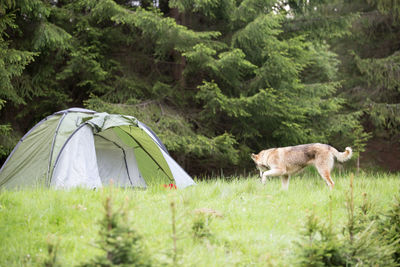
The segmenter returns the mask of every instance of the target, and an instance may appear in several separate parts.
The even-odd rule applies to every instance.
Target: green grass
[[[100,252],[94,245],[98,237],[99,221],[103,216],[103,202],[111,193],[115,209],[125,204],[130,212],[129,218],[133,227],[142,235],[144,244],[149,252],[160,263],[171,263],[173,243],[171,236],[171,201],[176,204],[179,263],[184,266],[293,266],[294,241],[298,240],[300,230],[304,224],[307,213],[313,211],[322,219],[328,221],[330,206],[332,210],[332,221],[335,228],[339,231],[347,220],[345,201],[349,186],[349,175],[334,175],[336,187],[331,193],[320,177],[310,172],[291,178],[289,191],[281,191],[280,179],[273,179],[262,185],[256,177],[236,179],[219,179],[207,181],[198,181],[198,185],[182,190],[168,190],[159,185],[153,185],[147,190],[129,190],[110,188],[94,191],[79,189],[68,191],[40,189],[17,191],[0,191],[0,266],[38,266],[47,254],[48,241],[59,242],[58,257],[63,266],[73,266],[87,261]],[[376,211],[383,212],[391,206],[394,196],[399,194],[400,184],[399,174],[362,174],[354,178],[355,205],[359,206],[363,202],[362,194],[366,193]],[[224,216],[210,219],[208,226],[210,236],[202,241],[193,238],[192,226],[198,215],[194,210],[207,207],[219,212]]]

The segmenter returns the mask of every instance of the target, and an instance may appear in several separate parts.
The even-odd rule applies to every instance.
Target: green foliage
[[[193,236],[196,240],[200,240],[210,238],[212,235],[209,225],[211,222],[211,216],[209,216],[202,214],[198,214],[193,221],[192,228]]]
[[[180,25],[172,18],[164,18],[160,12],[154,11],[148,11],[139,7],[134,13],[124,9],[120,9],[120,12],[111,17],[111,20],[119,24],[127,25],[136,27],[146,39],[151,40],[154,45],[154,56],[162,58],[171,53],[172,50],[183,52],[190,51],[197,43],[202,42],[209,43],[211,39],[219,36],[220,32],[196,32],[189,29],[184,26]]]
[[[346,1],[338,0],[333,1],[317,0],[305,1],[307,0],[302,0],[298,1],[288,1],[288,4],[291,10],[287,11],[282,7],[278,7],[278,10],[290,17],[285,26],[286,30],[289,34],[295,32],[301,32],[307,35],[314,40],[322,42],[337,38],[348,36],[352,33],[350,30],[353,22],[357,17],[357,13],[349,12],[350,9]]]
[[[374,59],[370,58],[366,59],[361,59],[359,56],[355,55],[355,60],[358,68],[362,75],[365,76],[367,82],[369,86],[373,85],[391,90],[400,91],[400,82],[397,78],[400,72],[400,52],[395,52],[394,54],[382,59]]]
[[[356,127],[353,133],[354,138],[353,148],[355,153],[357,153],[356,155],[360,153],[365,151],[365,147],[367,142],[371,137],[372,136],[371,133],[364,132],[362,127]]]
[[[367,194],[363,193],[364,200],[357,214],[356,212],[353,183],[353,179],[351,177],[350,188],[346,196],[347,220],[343,229],[343,235],[339,235],[336,231],[331,222],[329,226],[325,226],[313,213],[307,217],[304,229],[302,235],[302,241],[296,244],[298,247],[297,260],[301,266],[397,266],[398,262],[398,256],[395,251],[398,247],[399,237],[397,230],[396,217],[398,214],[396,203],[390,210],[388,217],[382,217],[383,213],[372,209],[372,205],[367,199]],[[391,225],[395,222],[396,226]]]
[[[57,75],[57,80],[78,79],[75,87],[86,89],[85,91],[92,92],[97,92],[102,93],[106,90],[102,84],[106,79],[108,73],[103,69],[99,60],[101,56],[94,45],[89,47],[85,47],[78,51],[71,53],[71,57],[63,71]],[[89,90],[86,88],[90,88]]]
[[[7,143],[2,139],[4,139],[9,136],[11,131],[11,127],[8,125],[0,125],[0,135],[2,136],[0,139],[0,157],[6,156],[10,151],[8,150],[10,149],[3,145],[3,143]]]
[[[375,126],[379,129],[385,129],[390,136],[396,135],[400,126],[400,110],[398,101],[396,101],[400,93],[400,84],[397,77],[400,73],[400,52],[396,51],[393,55],[380,59],[369,58],[367,59],[361,59],[355,54],[355,60],[358,69],[366,82],[366,85],[371,91],[365,104],[368,105],[366,110]]]
[[[184,13],[189,12],[195,13],[199,13],[203,15],[209,19],[214,20],[220,19],[229,21],[232,17],[232,13],[235,9],[235,1],[229,0],[225,0],[221,1],[217,0],[188,0],[190,1],[171,0],[169,4],[171,7],[178,8],[180,12]]]
[[[298,266],[346,266],[346,262],[343,253],[343,248],[332,228],[332,226],[327,226],[320,222],[320,220],[313,212],[307,216],[305,226],[302,233],[302,241],[296,244],[300,251],[298,255]]]
[[[100,239],[98,242],[99,247],[103,252],[104,254],[98,256],[86,263],[81,264],[82,267],[99,266],[152,266],[150,258],[146,253],[141,242],[141,236],[128,224],[126,216],[126,211],[114,211],[111,197],[108,197],[104,204],[105,214],[100,223]]]
[[[265,56],[269,56],[267,51],[275,51],[274,55],[279,52],[275,50],[279,44],[283,44],[285,42],[280,42],[277,40],[277,36],[280,32],[280,22],[282,21],[282,17],[270,14],[256,16],[253,21],[249,21],[247,25],[243,28],[235,32],[232,38],[232,44],[233,46],[241,49],[246,55],[249,61],[259,66],[261,66],[265,59]]]
[[[12,101],[15,104],[20,104],[24,102],[22,98],[18,94],[13,85],[12,79],[21,75],[23,71],[28,64],[33,61],[34,57],[37,54],[31,52],[18,50],[11,47],[11,42],[8,40],[9,36],[7,32],[8,29],[13,29],[17,28],[17,24],[15,22],[16,16],[12,13],[6,13],[7,9],[14,6],[11,0],[8,5],[2,6],[6,9],[0,12],[1,17],[0,18],[0,84],[2,89],[0,93],[0,98]]]
[[[13,105],[16,105],[25,103],[24,99],[13,82],[13,80],[18,78],[22,73],[26,66],[34,60],[36,53],[20,50],[13,48],[14,44],[9,38],[8,32],[11,30],[17,29],[18,27],[15,21],[17,16],[13,13],[8,13],[9,9],[15,8],[16,3],[11,0],[0,2],[0,89],[0,112],[8,101]],[[5,124],[0,124],[0,158],[5,156],[11,151],[10,147],[14,144],[10,141],[12,134],[12,128],[9,122]]]
[[[34,51],[45,51],[57,49],[64,50],[68,49],[70,46],[69,42],[72,36],[66,32],[61,28],[53,24],[46,22],[41,22],[39,26],[37,27],[33,37],[32,43],[32,47]]]
[[[400,264],[400,193],[395,198],[393,203],[390,209],[384,214],[384,218],[382,219],[379,227],[380,231],[379,233],[383,235],[387,243],[393,244],[394,248],[394,259],[396,264]]]
[[[349,99],[349,105],[352,110],[359,110],[364,112],[363,123],[369,125],[369,131],[376,137],[382,137],[396,141],[396,137],[399,133],[398,109],[399,101],[399,87],[397,78],[399,69],[398,62],[399,54],[398,47],[392,45],[399,41],[398,12],[398,3],[394,1],[364,1],[341,3],[342,13],[344,15],[358,12],[359,14],[354,21],[351,29],[352,35],[341,39],[333,39],[332,43],[336,46],[335,50],[339,53],[342,59],[342,65],[340,73],[341,78],[345,81],[342,88],[343,96]]]
[[[358,6],[342,1],[290,1],[286,2],[251,0],[240,1],[188,0],[174,0],[160,3],[160,7],[153,6],[147,1],[140,1],[141,6],[132,6],[130,2],[108,0],[46,1],[27,0],[1,2],[0,34],[0,99],[7,100],[6,109],[14,105],[17,113],[13,119],[2,110],[0,117],[8,125],[18,125],[19,133],[9,133],[15,136],[21,135],[43,117],[55,111],[73,106],[84,106],[101,111],[125,113],[137,117],[156,131],[172,154],[190,173],[197,174],[226,168],[232,171],[250,167],[249,153],[269,147],[312,142],[324,142],[340,147],[355,145],[362,148],[367,139],[362,133],[361,118],[367,113],[377,126],[394,135],[398,132],[397,100],[388,103],[387,99],[397,99],[398,89],[396,62],[398,57],[394,50],[387,59],[370,59],[354,48],[356,55],[351,57],[351,71],[358,74],[357,86],[365,85],[369,90],[379,85],[381,89],[375,98],[371,96],[368,101],[353,101],[355,95],[346,93],[354,82],[352,75],[343,75],[342,58],[348,59],[348,46],[340,50],[337,44],[339,38],[351,38],[362,16],[357,14]],[[387,18],[393,15],[385,3],[367,1],[369,6],[380,9]],[[390,42],[398,37],[390,36]]]
[[[5,139],[10,136],[11,129],[10,125],[0,125],[0,137],[1,135],[0,142],[0,157],[2,157],[8,154],[9,152],[9,151],[8,147],[3,144],[7,144],[7,142]],[[0,99],[0,110],[3,108],[5,101],[4,101]]]
[[[216,83],[212,82],[204,82],[204,84],[199,87],[199,91],[196,96],[198,100],[202,100],[205,104],[203,108],[202,114],[205,120],[208,120],[215,117],[219,112],[224,112],[227,116],[232,117],[250,117],[251,115],[247,113],[245,107],[250,104],[247,98],[230,98],[224,95],[221,91]]]
[[[396,21],[396,23],[400,22],[400,5],[398,1],[394,1],[376,0],[369,0],[368,3],[373,4],[375,4],[380,12],[384,14],[388,14],[394,17]]]
[[[376,224],[372,221],[366,228],[361,231],[357,232],[352,242],[345,244],[348,251],[347,256],[347,264],[350,266],[396,266],[393,256],[394,250],[392,244],[385,243],[384,237],[381,236],[376,229]]]
[[[59,244],[60,241],[53,240],[54,238],[53,236],[49,236],[49,238],[47,242],[47,256],[43,261],[43,266],[48,267],[61,267],[62,265],[59,261],[57,257],[58,256]]]
[[[348,220],[346,225],[343,230],[345,236],[343,241],[343,247],[345,251],[346,265],[355,266],[395,266],[393,255],[394,255],[393,243],[387,241],[384,235],[380,235],[377,221],[379,217],[371,211],[371,206],[367,200],[367,196],[364,192],[364,201],[360,208],[360,213],[356,214],[354,195],[354,186],[353,182],[354,175],[351,173],[349,191],[346,198],[346,204]]]

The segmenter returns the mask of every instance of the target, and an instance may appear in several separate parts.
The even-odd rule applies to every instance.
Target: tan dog
[[[265,184],[267,177],[274,176],[281,176],[282,184],[283,189],[288,190],[290,175],[300,171],[309,165],[314,165],[321,176],[326,182],[330,189],[333,189],[334,183],[330,174],[334,164],[334,156],[338,161],[343,162],[349,160],[352,155],[352,150],[350,147],[346,147],[345,152],[339,152],[332,146],[324,144],[314,143],[294,146],[275,148],[264,150],[257,154],[252,154],[251,156],[260,172],[260,176],[262,179],[262,183]]]

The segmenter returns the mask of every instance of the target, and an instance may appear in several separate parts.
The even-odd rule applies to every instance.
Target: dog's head
[[[256,163],[257,163],[258,159],[258,155],[253,153],[251,155],[252,160]]]

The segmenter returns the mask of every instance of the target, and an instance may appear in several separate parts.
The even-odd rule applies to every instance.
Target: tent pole
[[[59,122],[56,129],[55,133],[53,137],[50,154],[49,159],[48,168],[46,178],[46,182],[49,186],[50,184],[50,173],[51,165],[54,149],[55,142],[58,134],[59,129],[64,119],[67,114],[68,113],[63,113],[62,117]]]

